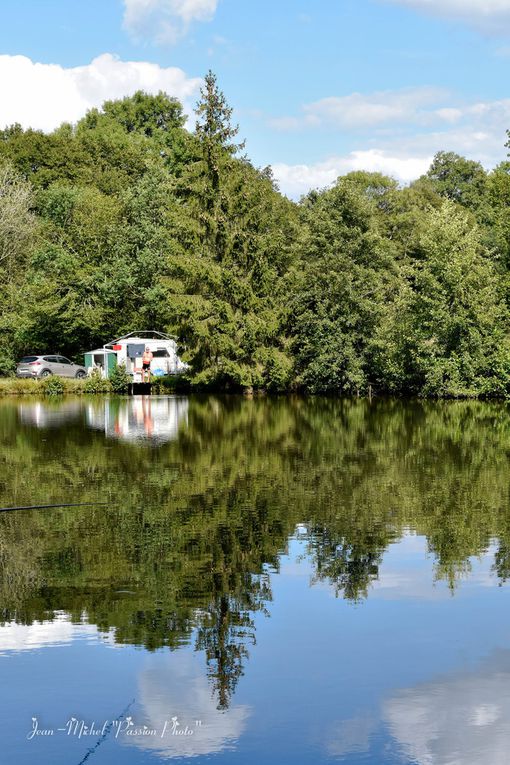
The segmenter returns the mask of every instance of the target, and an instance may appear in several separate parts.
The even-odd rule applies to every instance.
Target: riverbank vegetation
[[[122,368],[119,374],[112,374],[111,378],[106,380],[97,375],[84,379],[72,379],[55,376],[47,377],[41,380],[11,377],[0,379],[0,397],[21,395],[42,396],[58,396],[66,394],[76,395],[89,394],[117,394],[122,395],[128,392],[128,381]],[[152,393],[163,394],[178,392],[184,392],[190,390],[190,385],[186,379],[181,379],[178,375],[152,378]]]
[[[182,357],[191,365],[189,381],[194,387],[348,394],[380,393],[448,397],[510,395],[510,163],[504,162],[489,173],[479,164],[452,153],[438,153],[427,174],[405,189],[381,174],[355,172],[339,178],[332,188],[308,193],[298,204],[280,195],[269,168],[256,169],[244,155],[229,108],[213,74],[208,73],[197,108],[195,130],[187,131],[181,103],[163,94],[153,96],[142,93],[92,109],[77,125],[64,124],[50,135],[12,125],[0,133],[0,374],[12,374],[17,359],[25,353],[58,352],[79,359],[82,352],[136,328],[154,328],[178,335]]]

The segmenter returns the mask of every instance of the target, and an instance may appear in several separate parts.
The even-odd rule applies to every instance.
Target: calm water
[[[305,400],[252,400],[210,397],[206,398],[153,397],[114,400],[0,401],[0,507],[91,501],[91,506],[0,513],[0,759],[5,765],[153,764],[171,760],[229,764],[414,763],[421,765],[502,765],[510,760],[510,503],[510,409],[504,404]]]

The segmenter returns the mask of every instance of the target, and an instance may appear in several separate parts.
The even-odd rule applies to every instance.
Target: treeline
[[[381,174],[354,172],[340,178],[332,189],[311,192],[297,204],[280,195],[269,168],[255,169],[243,154],[229,108],[213,74],[208,74],[197,106],[195,131],[187,131],[181,103],[161,93],[155,97],[142,93],[92,109],[75,127],[66,123],[49,135],[11,125],[0,134],[0,374],[12,373],[17,359],[25,353],[58,352],[75,357],[115,336],[139,328],[154,328],[178,335],[183,358],[191,364],[190,384],[228,389],[300,390],[315,393],[364,394],[368,392],[432,396],[506,396],[510,394],[509,274],[510,270],[510,163],[504,162],[488,174],[480,164],[451,153],[438,153],[426,175],[405,189]]]

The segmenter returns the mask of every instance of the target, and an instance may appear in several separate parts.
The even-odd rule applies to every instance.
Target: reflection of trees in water
[[[311,530],[309,549],[316,564],[315,581],[330,581],[333,585],[337,595],[342,594],[345,598],[355,601],[367,596],[370,583],[377,578],[385,547],[388,542],[388,535],[372,533],[351,539],[331,535],[330,530],[325,527]]]
[[[196,649],[205,651],[208,667],[208,673],[218,697],[218,709],[224,709],[228,708],[231,695],[234,691],[237,683],[243,672],[243,660],[247,659],[249,655],[246,643],[255,641],[253,621],[250,617],[250,612],[242,608],[235,600],[226,594],[221,594],[215,599],[205,616],[197,631]]]
[[[430,551],[436,556],[436,574],[454,583],[473,556],[483,553],[496,538],[495,572],[504,581],[510,570],[510,523],[507,519],[509,418],[505,405],[468,402],[437,403],[389,401],[289,400],[252,400],[212,397],[189,400],[188,425],[179,432],[179,440],[151,450],[142,444],[106,443],[101,433],[72,424],[50,432],[21,423],[11,402],[0,404],[0,505],[106,500],[109,506],[0,515],[0,591],[3,618],[30,622],[62,608],[78,620],[84,614],[102,629],[115,628],[116,640],[153,649],[163,646],[175,648],[193,638],[206,656],[220,707],[227,706],[254,637],[254,614],[265,610],[271,597],[268,569],[278,567],[279,556],[297,523],[308,522],[307,548],[315,568],[315,578],[331,582],[339,594],[356,601],[366,596],[389,544],[409,528],[427,537]]]

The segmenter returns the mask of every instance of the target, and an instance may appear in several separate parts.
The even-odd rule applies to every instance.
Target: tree
[[[501,162],[488,176],[487,186],[488,208],[489,212],[484,229],[487,242],[493,253],[494,258],[507,274],[510,270],[510,162]]]
[[[182,250],[171,255],[172,275],[168,280],[169,300],[175,307],[175,326],[186,347],[186,357],[192,366],[196,384],[244,388],[268,386],[280,387],[287,384],[290,365],[279,342],[279,312],[276,298],[280,279],[287,266],[292,238],[293,205],[276,193],[270,173],[253,168],[246,159],[235,157],[243,145],[233,142],[239,129],[231,125],[232,112],[217,84],[216,77],[209,71],[197,108],[194,157],[177,181],[176,191],[181,203],[177,231]]]
[[[33,193],[29,184],[25,182],[9,163],[2,163],[0,167],[0,267],[7,275],[12,277],[14,271],[21,268],[20,258],[25,259],[27,250],[33,242],[36,223],[32,210],[33,200]]]
[[[0,292],[0,373],[4,374],[12,370],[16,351],[15,338],[15,329],[19,323],[18,312],[20,302],[19,297],[23,289],[30,257],[37,240],[38,223],[33,211],[33,191],[30,184],[19,175],[10,163],[0,163],[0,278],[2,285]]]
[[[485,199],[487,180],[487,174],[479,162],[469,160],[453,152],[440,151],[436,154],[430,167],[423,179],[428,180],[436,193],[469,209],[476,211],[484,203]]]
[[[124,99],[104,102],[100,113],[122,125],[127,132],[139,131],[148,137],[153,137],[156,131],[170,132],[183,127],[185,123],[182,106],[178,99],[169,96],[161,91],[156,95],[149,94],[142,91],[137,91],[131,96]],[[92,110],[88,116],[89,123],[94,117],[96,110]]]
[[[221,261],[227,256],[230,200],[226,185],[229,173],[233,168],[232,159],[244,145],[232,142],[238,132],[238,127],[231,124],[232,110],[227,104],[224,94],[218,88],[216,77],[210,70],[205,78],[205,84],[201,91],[201,98],[196,107],[197,120],[195,130],[198,153],[197,161],[192,165],[189,179],[191,196],[197,207],[199,219],[203,226],[202,246],[216,261]],[[193,190],[200,192],[193,195]]]
[[[374,338],[374,362],[380,384],[395,392],[407,391],[433,396],[468,396],[500,392],[507,389],[510,358],[507,329],[507,311],[503,300],[502,284],[493,265],[481,243],[479,230],[465,213],[448,200],[438,209],[429,210],[426,225],[421,234],[419,256],[404,264],[399,290]]]
[[[348,176],[339,180],[334,188],[319,195],[311,195],[305,203],[304,232],[298,246],[298,261],[288,287],[289,308],[287,325],[292,336],[292,347],[298,384],[311,392],[349,394],[366,391],[371,381],[369,345],[384,306],[395,288],[396,269],[391,245],[379,233],[374,197],[366,193],[366,179]]]

